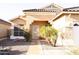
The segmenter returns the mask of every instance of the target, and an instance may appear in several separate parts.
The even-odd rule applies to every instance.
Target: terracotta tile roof
[[[0,24],[4,24],[11,25],[11,23],[7,21],[0,19]]]
[[[59,6],[53,3],[54,4],[51,4],[43,8],[37,9],[33,9],[23,10],[23,12],[54,12],[59,9],[60,10],[63,8]]]
[[[63,11],[75,12],[79,12],[79,6],[76,6],[76,7],[64,8]]]
[[[23,12],[52,12],[50,10],[40,9],[31,9],[27,10],[23,10]]]

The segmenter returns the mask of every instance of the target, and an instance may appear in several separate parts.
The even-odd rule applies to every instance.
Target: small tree
[[[53,26],[49,26],[45,27],[47,28],[46,32],[48,38],[49,37],[50,40],[54,41],[54,46],[56,46],[57,35],[58,31],[54,28],[51,27]]]
[[[54,46],[56,46],[56,42],[57,36],[58,31],[54,28],[51,27],[53,26],[48,25],[46,26],[42,26],[40,29],[41,37],[43,37],[47,38],[51,40],[51,38],[53,42],[54,40]]]

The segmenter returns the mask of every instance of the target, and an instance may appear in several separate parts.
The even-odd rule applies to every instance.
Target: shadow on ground
[[[2,47],[2,50],[6,48],[7,46],[9,50],[7,51],[3,52],[0,51],[1,54],[0,55],[19,55],[22,54],[27,53],[29,46],[31,42],[22,41],[18,41],[6,40],[2,40],[4,41],[0,41],[0,50]],[[6,54],[5,52],[6,52],[8,53]],[[9,49],[9,48],[10,48],[11,49]]]

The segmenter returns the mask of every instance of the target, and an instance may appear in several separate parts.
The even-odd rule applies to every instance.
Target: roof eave
[[[61,13],[56,16],[56,17],[51,20],[54,21],[62,15],[67,14],[79,14],[79,12],[61,12]]]

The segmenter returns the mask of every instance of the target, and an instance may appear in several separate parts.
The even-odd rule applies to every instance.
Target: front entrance
[[[32,39],[39,39],[39,25],[32,25]]]
[[[32,39],[39,39],[40,34],[40,30],[41,26],[44,26],[48,24],[48,21],[34,21],[31,25],[31,27]]]

